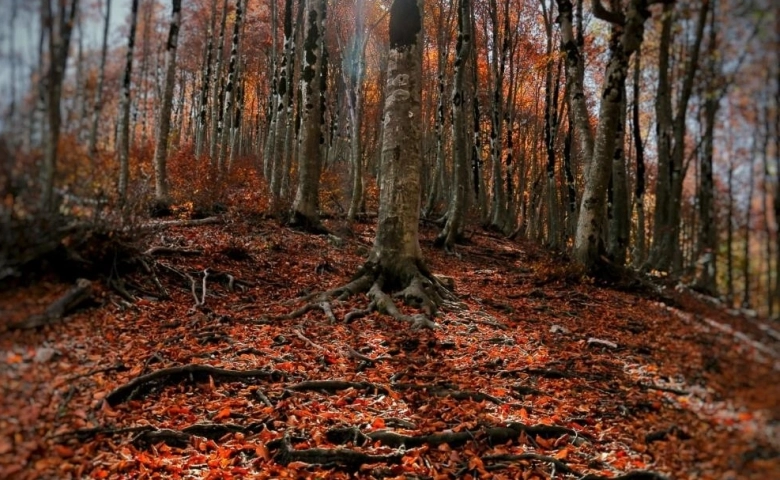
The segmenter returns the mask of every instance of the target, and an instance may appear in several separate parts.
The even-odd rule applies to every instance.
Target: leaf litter
[[[327,309],[312,309],[296,318],[283,318],[295,308],[294,300],[344,284],[362,264],[374,233],[371,225],[358,224],[356,234],[342,239],[302,234],[260,219],[232,218],[229,225],[173,226],[151,241],[152,246],[198,251],[159,259],[158,278],[171,298],[158,300],[153,282],[140,269],[126,280],[140,287],[132,304],[98,281],[94,283],[93,304],[58,323],[34,330],[4,331],[0,343],[0,477],[5,478],[602,478],[771,478],[780,476],[780,376],[777,365],[779,343],[758,320],[728,312],[683,289],[667,288],[662,295],[599,284],[572,272],[566,261],[531,245],[477,232],[452,256],[431,248],[435,232],[424,229],[421,240],[431,272],[454,281],[457,300],[446,304],[435,320],[440,329],[419,331],[376,311],[345,322],[344,317],[365,301],[359,298],[330,302]],[[53,278],[0,293],[1,329],[39,311],[70,287]]]

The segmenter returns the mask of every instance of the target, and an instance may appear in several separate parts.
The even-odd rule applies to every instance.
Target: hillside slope
[[[333,302],[290,319],[300,297],[345,283],[363,261],[373,239],[373,225],[357,225],[358,233],[340,238],[302,234],[262,219],[227,217],[222,224],[164,228],[149,240],[150,245],[198,251],[155,251],[146,255],[160,285],[139,266],[134,272],[116,276],[139,300],[129,304],[103,281],[93,283],[93,303],[53,325],[31,330],[6,330],[7,326],[43,309],[71,286],[59,280],[46,279],[0,292],[0,389],[0,478],[14,478],[584,478],[621,477],[628,478],[766,479],[780,476],[780,340],[774,330],[760,322],[728,313],[687,292],[668,290],[651,294],[623,291],[578,277],[565,261],[534,246],[475,231],[454,257],[432,249],[433,230],[424,230],[423,247],[433,273],[453,278],[458,301],[448,303],[437,319],[437,330],[416,331],[377,312],[345,323],[345,314],[366,306],[365,297]],[[157,300],[162,288],[171,296]]]

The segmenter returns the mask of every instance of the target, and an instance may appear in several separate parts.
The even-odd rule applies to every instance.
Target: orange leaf
[[[231,417],[231,411],[230,407],[226,407],[222,409],[221,409],[214,418],[214,420],[220,420]]]
[[[378,417],[372,422],[371,427],[377,429],[385,428],[385,423],[383,419]]]
[[[265,443],[262,442],[257,445],[255,451],[259,458],[260,457],[267,461],[271,458],[270,454],[265,444]]]
[[[61,457],[62,458],[68,458],[72,457],[75,453],[73,449],[69,447],[62,445],[55,445],[54,450],[56,451],[57,455]]]
[[[564,448],[557,452],[554,456],[556,458],[561,460],[566,459],[569,453],[569,452],[568,448]]]
[[[536,435],[535,440],[537,444],[546,449],[550,449],[552,447],[551,442],[538,435]]]

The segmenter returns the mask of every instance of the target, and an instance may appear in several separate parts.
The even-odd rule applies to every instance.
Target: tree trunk
[[[639,268],[644,263],[646,248],[646,235],[644,201],[645,187],[645,173],[644,146],[641,133],[640,114],[641,49],[637,51],[633,79],[632,127],[636,165],[636,173],[634,203],[635,205],[637,222],[635,243],[632,255],[632,263],[635,268]]]
[[[199,104],[199,109],[197,117],[197,122],[195,140],[195,156],[197,160],[201,158],[206,126],[209,97],[209,92],[212,73],[212,59],[214,47],[213,31],[216,18],[216,0],[211,0],[211,14],[209,26],[207,32],[207,41],[205,59],[203,67]]]
[[[431,184],[428,191],[427,201],[425,202],[424,213],[426,217],[431,214],[445,189],[446,168],[444,155],[445,147],[445,137],[444,131],[446,120],[445,110],[446,106],[445,69],[449,52],[450,41],[445,29],[445,25],[449,26],[452,12],[452,3],[449,3],[448,16],[445,24],[444,20],[443,12],[440,12],[439,17],[437,39],[437,87],[438,102],[435,121],[436,153],[434,170],[431,176]]]
[[[222,123],[224,120],[222,117],[222,87],[221,83],[223,66],[224,48],[224,41],[227,19],[228,0],[224,0],[222,8],[222,12],[220,24],[220,31],[217,43],[217,56],[213,74],[213,95],[211,105],[211,118],[210,123],[211,129],[209,141],[209,151],[210,165],[213,170],[217,170],[217,159],[218,151],[217,149],[220,144],[222,131]]]
[[[322,134],[321,129],[321,120],[322,108],[320,95],[321,87],[320,77],[322,73],[323,61],[323,37],[325,0],[306,0],[305,33],[302,70],[300,85],[301,103],[301,125],[298,156],[298,185],[294,202],[292,208],[291,223],[307,229],[317,231],[322,229],[319,218],[319,183],[321,167],[321,157],[320,142]]]
[[[133,0],[131,8],[130,29],[128,36],[128,45],[126,55],[125,69],[123,76],[119,111],[120,113],[118,130],[117,149],[120,167],[118,186],[118,193],[120,205],[125,203],[127,196],[127,189],[129,181],[130,114],[131,98],[131,83],[137,19],[139,0]]]
[[[674,19],[674,4],[665,4],[659,54],[659,74],[656,107],[658,154],[658,178],[656,184],[656,205],[654,215],[654,227],[653,242],[648,262],[649,266],[658,270],[667,271],[672,267],[674,260],[679,258],[679,239],[683,181],[685,176],[684,167],[687,110],[698,66],[698,58],[710,2],[702,2],[699,12],[695,37],[690,52],[690,60],[686,63],[683,75],[683,85],[677,97],[676,113],[672,109],[672,91],[670,79],[670,50],[673,44],[672,26]]]
[[[612,157],[615,151],[616,136],[621,118],[621,107],[625,91],[625,81],[627,74],[629,57],[640,47],[643,40],[645,18],[649,16],[646,0],[632,0],[627,7],[624,26],[613,25],[609,48],[609,59],[606,67],[605,82],[602,91],[599,120],[594,146],[594,155],[585,172],[585,182],[574,247],[574,258],[587,269],[594,269],[603,250],[604,233],[605,199]]]
[[[237,81],[238,46],[240,37],[242,16],[243,12],[241,0],[236,0],[236,8],[231,41],[231,48],[228,69],[227,81],[225,86],[224,101],[222,117],[222,133],[220,136],[220,142],[217,163],[217,170],[219,175],[223,175],[227,169],[227,165],[225,161],[228,145],[228,133],[232,130],[233,126],[232,119]]]
[[[491,70],[493,95],[491,105],[491,128],[490,143],[492,174],[492,196],[490,225],[501,231],[505,230],[507,220],[506,199],[504,187],[502,162],[503,156],[503,131],[504,101],[503,82],[509,45],[508,39],[509,33],[509,1],[505,0],[504,5],[504,17],[503,32],[499,27],[499,13],[496,0],[490,0],[490,16],[492,29]]]
[[[154,160],[155,178],[155,201],[161,205],[166,204],[170,201],[167,174],[168,139],[171,125],[171,113],[176,73],[176,58],[181,12],[181,0],[172,0],[172,13],[168,39],[166,45],[164,89],[160,108]]]
[[[625,264],[629,238],[629,198],[628,191],[625,150],[624,146],[627,103],[624,84],[620,109],[620,118],[615,136],[615,147],[612,162],[612,190],[610,210],[609,239],[609,257],[613,263],[621,266]]]
[[[93,107],[92,118],[88,142],[88,156],[94,162],[94,156],[96,151],[99,120],[102,109],[103,89],[105,77],[105,68],[108,44],[111,9],[111,0],[107,0],[103,33],[98,80],[96,87]]]
[[[580,149],[583,157],[588,164],[593,157],[594,145],[593,135],[590,127],[590,123],[583,83],[579,73],[582,66],[582,54],[573,30],[573,7],[570,0],[557,0],[559,13],[557,20],[561,29],[561,50],[565,54],[566,64],[566,87],[571,110],[574,118],[576,135],[580,142]]]
[[[48,33],[49,64],[45,77],[45,101],[48,124],[40,182],[41,186],[41,195],[39,199],[39,206],[43,211],[50,212],[57,208],[57,203],[54,198],[54,185],[56,176],[58,148],[61,125],[61,98],[72,32],[78,8],[78,0],[71,0],[69,4],[60,1],[56,21],[50,0],[42,0],[42,29]]]
[[[418,236],[421,195],[422,140],[421,136],[422,44],[422,3],[415,0],[395,0],[390,10],[390,50],[387,71],[386,95],[384,107],[384,131],[382,149],[379,215],[376,238],[368,262],[381,268],[385,286],[389,288],[407,285],[424,265]]]
[[[468,178],[466,130],[465,91],[465,75],[467,68],[467,63],[471,54],[473,38],[472,33],[472,12],[470,0],[459,0],[458,9],[458,33],[452,101],[452,109],[453,125],[452,129],[454,157],[452,193],[445,226],[436,239],[436,244],[448,250],[452,249],[460,233],[464,219],[467,199]]]

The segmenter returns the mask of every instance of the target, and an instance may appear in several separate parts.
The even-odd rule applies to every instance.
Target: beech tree
[[[172,107],[176,73],[176,57],[181,16],[181,0],[172,0],[172,11],[170,27],[166,47],[164,88],[160,110],[154,158],[155,182],[155,198],[159,205],[163,206],[169,202],[167,171],[168,137],[170,132]]]
[[[468,112],[464,108],[466,101],[466,74],[473,47],[472,10],[470,0],[459,0],[458,7],[458,34],[456,52],[454,80],[452,98],[452,132],[454,157],[450,203],[446,216],[446,223],[436,240],[437,244],[442,246],[447,250],[451,250],[462,233],[463,225],[467,203],[468,181],[468,166],[467,161],[469,148],[466,139],[466,120]]]
[[[292,209],[291,223],[316,232],[322,229],[319,218],[319,182],[322,163],[320,145],[322,135],[321,124],[322,107],[320,95],[321,87],[320,77],[323,72],[323,41],[324,17],[326,5],[325,0],[307,0],[305,18],[305,39],[303,47],[303,61],[300,85],[301,105],[301,129],[299,139],[298,164],[298,185]]]
[[[61,125],[61,103],[63,83],[65,76],[72,31],[75,24],[79,1],[75,0],[68,2],[56,2],[56,7],[52,6],[52,0],[42,0],[41,31],[48,39],[48,48],[49,58],[42,91],[44,92],[47,117],[47,135],[41,172],[41,195],[39,201],[40,208],[45,211],[51,211],[57,207],[54,197],[54,187],[57,169],[57,159]]]
[[[133,0],[131,5],[130,24],[125,66],[122,81],[119,114],[119,120],[117,132],[117,154],[119,162],[118,196],[121,204],[126,200],[129,177],[130,119],[132,69],[133,65],[133,52],[134,52],[139,0]]]
[[[630,56],[640,48],[644,35],[644,21],[649,16],[647,0],[631,0],[626,8],[625,12],[610,12],[597,1],[594,2],[595,16],[612,24],[609,46],[609,56],[605,70],[605,80],[602,90],[599,114],[599,121],[595,136],[593,155],[585,169],[585,182],[573,252],[577,261],[589,269],[595,268],[603,251],[606,232],[604,222],[607,184],[621,121],[624,102],[625,84]]]

